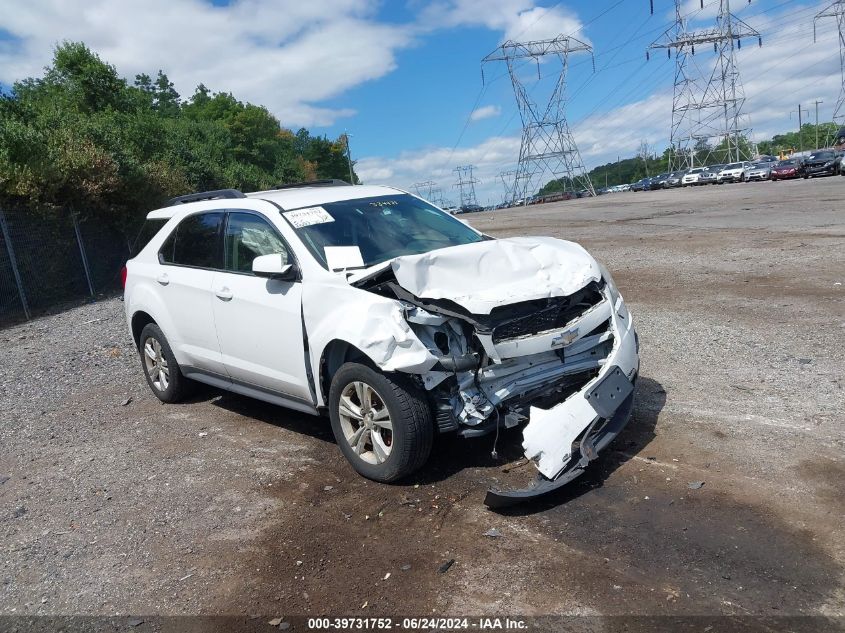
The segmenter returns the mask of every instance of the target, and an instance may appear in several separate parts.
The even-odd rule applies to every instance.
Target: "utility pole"
[[[814,100],[815,108],[815,123],[816,141],[815,146],[817,150],[819,147],[819,127],[818,108],[819,104],[824,103],[823,101],[819,100]]]
[[[516,174],[511,194],[513,199],[525,199],[537,192],[548,180],[564,179],[595,196],[595,191],[583,163],[567,120],[566,111],[567,99],[565,91],[570,54],[582,52],[592,54],[592,46],[573,37],[561,34],[552,39],[526,42],[507,41],[482,59],[482,79],[485,65],[491,62],[505,62],[512,84],[522,123],[522,138]],[[530,93],[518,71],[522,61],[535,62],[539,80],[541,67],[556,75],[556,81],[550,95],[540,103]]]
[[[675,24],[650,46],[645,57],[650,58],[649,50],[665,49],[670,59],[675,50],[675,70],[670,138],[670,171],[691,168],[694,161],[694,144],[701,139],[720,138],[724,140],[728,162],[740,161],[747,152],[740,144],[740,137],[748,135],[749,129],[741,127],[742,108],[745,98],[736,61],[736,51],[740,49],[743,38],[754,38],[762,47],[762,37],[757,31],[731,13],[729,0],[717,0],[719,5],[715,28],[688,31],[684,0],[675,0]],[[711,46],[718,57],[708,78],[700,69],[712,66],[688,63],[688,57],[695,55],[697,47]],[[710,153],[702,158],[701,165],[710,162]],[[704,0],[699,3],[704,8]]]
[[[351,185],[355,184],[353,169],[353,165],[351,157],[351,151],[349,139],[351,135],[347,132],[344,132],[344,136],[345,142],[349,173],[349,181]]]
[[[802,112],[801,105],[799,102],[798,106],[798,110],[799,132],[799,151],[803,152],[803,141],[802,118]]]

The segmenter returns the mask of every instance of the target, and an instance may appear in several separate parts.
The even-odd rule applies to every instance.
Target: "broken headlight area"
[[[609,274],[603,269],[601,278],[566,296],[535,299],[494,307],[489,314],[473,314],[449,299],[420,299],[407,292],[388,275],[372,280],[369,290],[390,295],[402,302],[405,319],[414,333],[438,360],[430,370],[419,375],[428,393],[438,430],[468,437],[482,436],[502,428],[523,426],[523,450],[538,469],[538,481],[522,491],[492,491],[487,495],[490,507],[514,503],[547,492],[573,479],[572,473],[584,467],[604,445],[602,439],[619,425],[617,411],[628,421],[632,383],[638,367],[631,319]]]

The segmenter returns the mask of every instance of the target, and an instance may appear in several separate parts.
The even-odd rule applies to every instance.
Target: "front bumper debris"
[[[621,432],[632,416],[634,397],[633,389],[636,375],[631,382],[624,378],[630,386],[630,391],[610,418],[597,418],[584,435],[579,447],[580,459],[570,463],[570,467],[552,481],[538,472],[536,478],[525,489],[501,490],[492,488],[488,490],[484,502],[487,507],[494,510],[502,509],[543,496],[563,487],[584,473],[589,463],[597,458],[599,453]]]
[[[542,495],[561,487],[582,474],[585,468],[628,422],[632,413],[634,383],[639,370],[639,344],[630,314],[624,315],[617,310],[622,304],[621,297],[611,315],[612,328],[617,342],[596,378],[570,397],[546,410],[531,406],[529,421],[523,432],[525,455],[534,462],[538,470],[537,478],[528,488],[508,491],[490,489],[484,502],[491,508],[500,508]]]

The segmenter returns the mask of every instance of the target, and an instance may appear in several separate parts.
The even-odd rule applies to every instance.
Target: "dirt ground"
[[[658,192],[629,193],[463,217],[495,236],[549,235],[578,241],[609,266],[633,314],[641,339],[642,366],[633,421],[583,478],[546,499],[497,515],[481,503],[488,484],[522,485],[532,476],[533,465],[519,466],[521,433],[512,430],[499,438],[499,460],[491,458],[492,438],[439,440],[429,465],[414,479],[399,485],[379,485],[356,476],[339,454],[326,421],[208,389],[184,405],[161,405],[145,385],[118,300],[106,300],[0,331],[0,614],[152,614],[367,615],[682,615],[845,616],[845,389],[845,178],[718,186]],[[495,527],[502,537],[482,535]]]

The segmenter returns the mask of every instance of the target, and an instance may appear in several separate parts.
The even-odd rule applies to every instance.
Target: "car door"
[[[226,376],[214,321],[212,298],[212,282],[217,268],[222,268],[222,235],[225,213],[220,210],[189,215],[182,220],[163,244],[159,252],[159,265],[156,280],[160,296],[169,313],[174,331],[166,331],[165,335],[188,373],[191,368]]]
[[[233,382],[281,393],[299,400],[313,402],[306,371],[301,308],[301,282],[265,278],[252,274],[252,262],[257,256],[280,253],[286,263],[294,263],[289,249],[277,229],[264,217],[256,212],[233,210],[228,213],[223,235],[224,270],[215,274],[213,282],[214,316],[224,364]]]

